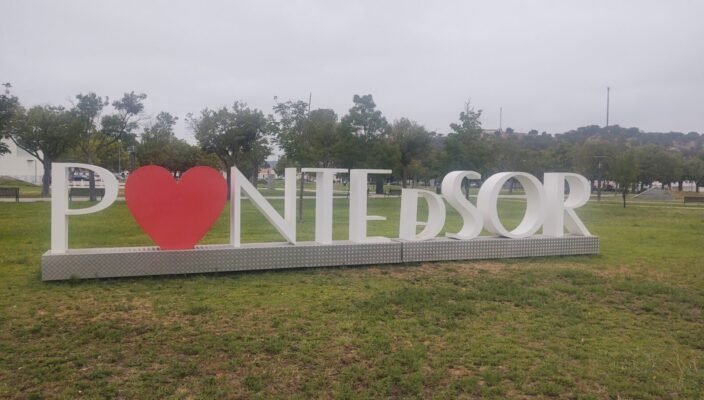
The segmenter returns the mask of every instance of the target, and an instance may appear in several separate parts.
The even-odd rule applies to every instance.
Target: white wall
[[[43,171],[43,166],[36,158],[28,154],[23,150],[18,148],[10,139],[2,139],[3,143],[7,144],[11,152],[0,156],[0,176],[7,176],[33,183],[40,184],[42,179]]]

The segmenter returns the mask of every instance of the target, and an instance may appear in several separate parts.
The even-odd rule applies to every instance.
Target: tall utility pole
[[[133,145],[129,147],[130,153],[130,163],[131,169],[130,167],[130,172],[133,172],[136,168],[136,149],[134,145]]]
[[[610,87],[607,87],[607,91],[606,108],[606,127],[610,126],[609,125],[609,121],[610,95]]]
[[[502,107],[500,107],[500,115],[499,128],[499,132],[502,132]]]

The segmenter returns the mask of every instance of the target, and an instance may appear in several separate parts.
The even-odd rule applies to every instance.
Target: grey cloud
[[[436,2],[382,1],[206,1],[202,2],[82,1],[5,1],[0,4],[0,81],[9,81],[24,104],[50,103],[63,104],[76,93],[91,91],[114,97],[131,90],[148,93],[147,109],[152,115],[164,109],[182,118],[186,113],[227,104],[238,98],[270,113],[274,95],[282,99],[305,99],[313,92],[313,107],[333,108],[341,115],[350,107],[353,93],[372,93],[378,105],[389,119],[409,117],[435,131],[446,132],[467,98],[484,111],[483,123],[486,128],[498,127],[498,107],[504,107],[504,124],[522,132],[532,129],[560,132],[587,124],[604,124],[606,86],[612,86],[612,123],[654,131],[704,131],[704,40],[704,27],[698,19],[704,12],[704,3],[691,1],[592,1],[440,1]],[[187,138],[190,132],[181,124],[179,134]]]

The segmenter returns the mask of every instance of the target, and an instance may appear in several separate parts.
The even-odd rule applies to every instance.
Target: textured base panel
[[[466,260],[510,258],[578,255],[599,254],[599,238],[594,236],[587,237],[577,236],[551,237],[537,235],[528,238],[518,239],[513,239],[494,237],[480,237],[470,240],[457,240],[446,238],[437,238],[432,240],[419,242],[403,242],[403,262],[431,261]]]
[[[363,265],[426,261],[487,259],[568,255],[597,254],[599,250],[599,237],[566,236],[561,238],[534,236],[526,239],[512,239],[489,237],[481,237],[466,241],[443,238],[420,242],[409,242],[397,240],[390,242],[362,244],[340,241],[330,245],[321,245],[311,242],[300,243],[293,245],[282,243],[253,244],[235,248],[228,245],[212,245],[198,246],[193,250],[160,251],[155,247],[111,248],[71,250],[64,254],[45,253],[42,257],[42,280],[53,280],[124,277],[257,270],[352,265]]]
[[[48,252],[42,256],[42,280],[53,280],[142,276],[238,271],[314,267],[395,263],[402,263],[402,244],[398,242],[359,244],[343,241],[328,245],[321,245],[311,242],[305,242],[292,245],[285,243],[272,243],[247,245],[237,248],[227,245],[212,245],[198,246],[193,250],[178,250],[160,251],[155,247],[90,249],[70,250],[64,254],[52,254]]]

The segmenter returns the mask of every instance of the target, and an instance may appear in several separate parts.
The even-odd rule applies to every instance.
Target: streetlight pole
[[[500,107],[500,115],[499,128],[499,132],[502,133],[502,107]]]
[[[136,168],[136,156],[135,147],[136,146],[132,145],[129,150],[130,150],[130,159],[131,165],[130,172],[133,172]]]
[[[607,92],[606,111],[606,127],[610,126],[609,125],[609,117],[610,99],[610,87],[607,87]]]

